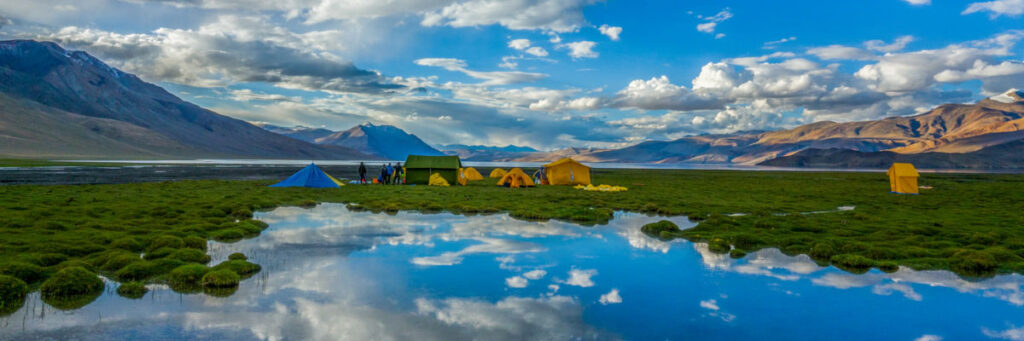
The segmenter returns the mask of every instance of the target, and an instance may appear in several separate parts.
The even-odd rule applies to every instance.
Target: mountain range
[[[945,104],[918,115],[857,122],[816,122],[789,129],[689,136],[670,141],[648,141],[618,149],[570,148],[553,151],[539,151],[529,147],[511,146],[500,147],[454,144],[433,146],[395,126],[365,123],[344,131],[304,127],[286,127],[250,123],[218,114],[183,100],[155,85],[112,67],[86,53],[64,49],[53,43],[24,40],[0,41],[0,157],[49,158],[195,158],[372,159],[404,160],[408,154],[435,155],[457,155],[468,161],[549,161],[564,157],[591,162],[688,163],[723,163],[799,167],[884,167],[895,161],[913,162],[922,168],[1024,168],[1024,92],[1015,89],[971,104]]]
[[[409,154],[438,156],[445,154],[429,145],[416,136],[390,125],[377,125],[367,122],[344,131],[334,131],[322,128],[296,127],[283,127],[262,123],[255,124],[269,131],[296,139],[320,145],[345,147],[360,151],[376,158],[391,160],[405,160]]]
[[[365,158],[370,157],[351,148],[313,144],[272,133],[241,120],[224,116],[182,100],[161,88],[110,66],[84,52],[66,50],[53,43],[27,40],[0,41],[0,155],[11,157],[140,158],[225,157],[244,158],[332,159]]]

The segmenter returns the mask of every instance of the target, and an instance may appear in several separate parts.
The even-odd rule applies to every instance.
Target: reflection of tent
[[[311,163],[288,178],[269,187],[300,187],[323,188],[336,188],[344,185],[343,183],[332,177],[323,171],[317,166]]]
[[[489,176],[491,178],[500,178],[506,175],[507,173],[506,171],[500,168],[493,169]]]
[[[430,178],[432,174],[436,173],[446,180],[449,184],[457,182],[458,170],[461,166],[461,162],[458,156],[431,156],[409,155],[406,160],[405,164],[407,184],[419,184],[424,185],[429,184]]]
[[[890,188],[892,193],[911,194],[918,194],[919,192],[917,181],[919,174],[913,165],[908,163],[894,163],[890,168],[887,173],[890,179]]]
[[[448,187],[449,183],[438,173],[434,173],[430,175],[429,182],[429,186],[439,186]]]
[[[531,187],[535,185],[528,175],[519,168],[513,168],[499,180],[497,184],[500,186],[505,186],[513,188],[526,187]]]
[[[544,167],[548,184],[555,185],[587,185],[591,184],[590,173],[591,168],[570,158],[563,158],[563,159],[544,165]]]

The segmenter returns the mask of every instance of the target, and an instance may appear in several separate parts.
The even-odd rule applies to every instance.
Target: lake
[[[22,310],[0,319],[0,339],[71,338],[104,340],[134,338],[241,340],[415,339],[419,340],[500,339],[713,339],[843,339],[914,340],[1019,339],[1024,333],[1024,275],[1002,275],[982,280],[965,280],[947,271],[916,271],[904,268],[894,273],[853,274],[818,265],[806,256],[788,256],[769,248],[738,260],[710,252],[705,244],[649,238],[638,230],[647,223],[669,218],[683,228],[694,226],[684,217],[667,218],[619,212],[609,224],[589,227],[558,221],[532,222],[513,219],[504,214],[472,216],[402,212],[393,215],[350,211],[342,204],[322,204],[313,208],[281,207],[255,216],[271,225],[260,237],[229,244],[210,242],[214,265],[233,252],[243,252],[264,271],[242,282],[236,294],[224,298],[197,294],[178,294],[161,285],[150,285],[152,291],[137,301],[115,295],[116,283],[107,282],[107,291],[96,301],[76,311],[59,311],[41,302],[38,293],[31,294]]]

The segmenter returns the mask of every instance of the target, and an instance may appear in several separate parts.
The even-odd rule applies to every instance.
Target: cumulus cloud
[[[723,22],[733,17],[733,14],[729,8],[725,8],[713,16],[706,16],[698,15],[698,18],[705,22],[696,25],[697,31],[714,35],[716,39],[724,38],[722,37],[726,36],[722,33],[715,33],[719,23]]]
[[[994,330],[987,328],[982,328],[983,334],[991,338],[1007,340],[1014,341],[1020,341],[1024,340],[1024,327],[1014,327],[1016,326],[1003,330]]]
[[[699,302],[700,307],[705,309],[717,311],[720,310],[716,299],[711,299],[707,300],[703,300]]]
[[[440,9],[425,13],[421,22],[423,26],[473,27],[497,24],[513,30],[539,30],[564,33],[575,31],[585,23],[582,9],[597,0],[471,0],[452,3]]]
[[[622,298],[619,293],[619,289],[613,289],[605,294],[601,295],[599,299],[599,303],[603,305],[615,304],[622,303]]]
[[[823,60],[864,60],[874,58],[873,54],[860,48],[837,45],[831,45],[822,47],[812,48],[807,51],[810,54],[814,55]]]
[[[511,40],[508,44],[509,47],[518,50],[523,50],[531,46],[531,44],[530,40],[526,39],[513,39],[515,40]]]
[[[615,41],[620,41],[620,35],[623,29],[621,27],[605,25],[600,25],[599,30],[603,35],[608,36],[610,40]]]
[[[227,15],[194,30],[160,28],[149,34],[123,34],[93,29],[70,26],[53,33],[36,36],[37,39],[50,40],[70,48],[82,49],[118,67],[152,81],[166,81],[201,87],[218,87],[240,82],[264,82],[286,88],[361,93],[384,93],[404,88],[400,85],[392,83],[378,72],[361,69],[325,50],[338,48],[336,41],[344,39],[345,33],[333,30],[296,33],[267,23],[265,18]]]
[[[929,5],[931,4],[931,0],[903,0],[906,2],[912,5],[917,6]]]
[[[483,80],[482,85],[504,85],[537,81],[546,77],[548,75],[537,73],[532,73],[513,71],[492,71],[490,72],[476,71],[468,69],[466,62],[460,59],[450,58],[424,58],[413,61],[418,65],[435,67],[439,67],[449,71],[460,72],[477,79]]]
[[[524,288],[528,285],[528,281],[526,278],[519,276],[516,276],[512,277],[506,278],[506,285],[512,288]]]
[[[579,41],[577,42],[572,42],[561,45],[559,45],[569,50],[569,56],[575,59],[588,58],[597,58],[600,54],[592,49],[596,46],[596,43],[591,41]]]
[[[908,36],[902,36],[895,39],[890,43],[886,43],[880,40],[872,40],[865,42],[866,48],[870,50],[887,53],[888,52],[894,52],[899,51],[904,49],[907,45],[916,39],[912,36],[906,35]]]
[[[568,274],[569,278],[560,282],[569,285],[583,287],[591,287],[595,285],[591,278],[597,275],[597,270],[593,269],[582,270],[578,269],[571,269]]]
[[[1015,17],[1024,14],[1024,0],[994,0],[996,1],[978,2],[972,3],[961,13],[964,15],[980,12],[989,12],[992,19],[996,18],[1000,16],[1008,16]]]
[[[672,84],[667,76],[662,75],[648,80],[632,80],[625,89],[618,92],[613,102],[615,106],[625,108],[634,108],[648,110],[690,110],[713,109],[722,107],[722,101],[711,96],[703,96],[693,93],[685,87]]]
[[[524,277],[531,280],[537,280],[544,277],[547,273],[546,271],[541,269],[536,269],[538,270],[534,270],[524,273],[523,276]]]

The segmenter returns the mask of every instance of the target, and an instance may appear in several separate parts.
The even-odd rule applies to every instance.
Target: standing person
[[[401,185],[402,183],[402,177],[404,174],[404,170],[402,167],[401,163],[396,163],[395,170],[395,176],[392,182],[396,185]]]
[[[385,184],[391,184],[391,180],[394,173],[394,169],[391,163],[388,163],[386,169],[387,170],[385,178]]]
[[[358,169],[359,176],[360,178],[360,183],[365,185],[366,181],[366,176],[367,170],[364,163],[360,162]]]
[[[378,178],[378,183],[383,184],[384,180],[386,176],[386,168],[384,164],[382,164],[381,167]]]

